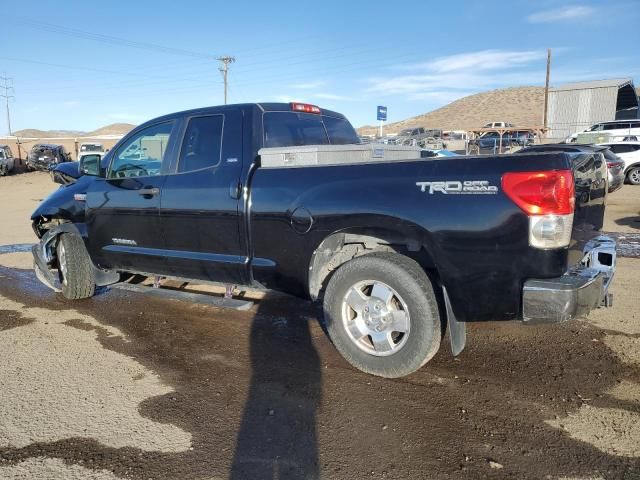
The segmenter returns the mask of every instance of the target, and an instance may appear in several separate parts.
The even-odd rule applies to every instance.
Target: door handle
[[[160,194],[160,189],[156,187],[152,187],[154,188],[144,188],[140,189],[137,191],[139,195],[146,197],[152,197]]]
[[[232,182],[230,186],[229,193],[230,197],[234,199],[239,199],[241,195],[242,191],[242,184],[238,182]]]

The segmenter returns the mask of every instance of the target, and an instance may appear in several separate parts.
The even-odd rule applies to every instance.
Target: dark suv
[[[49,170],[61,163],[71,161],[70,155],[62,145],[50,144],[35,144],[29,153],[26,164],[28,170]]]
[[[608,170],[608,192],[610,193],[619,189],[623,186],[624,180],[624,161],[613,152],[606,146],[582,144],[544,144],[527,147],[515,153],[524,153],[561,151],[573,153],[590,153],[597,152],[602,153],[606,161]]]

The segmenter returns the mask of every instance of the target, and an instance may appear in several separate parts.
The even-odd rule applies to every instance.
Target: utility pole
[[[4,93],[0,93],[0,97],[5,99],[8,130],[8,136],[12,135],[10,119],[10,115],[9,102],[10,99],[15,99],[15,97],[9,93],[14,91],[12,84],[12,79],[4,76],[0,76],[0,80],[2,81],[0,88]]]
[[[219,69],[223,76],[224,82],[224,104],[227,105],[227,96],[228,78],[228,74],[229,64],[234,63],[236,58],[232,56],[225,56],[217,58],[218,61],[222,62],[222,66]]]
[[[548,49],[547,56],[546,79],[545,85],[544,100],[544,108],[543,121],[543,125],[546,130],[548,121],[548,106],[549,84],[550,78],[551,56],[551,49]]]

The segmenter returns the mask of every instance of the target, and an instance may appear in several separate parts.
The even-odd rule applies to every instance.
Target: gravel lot
[[[640,479],[640,315],[637,308],[640,279],[640,259],[632,256],[640,231],[640,187],[627,186],[610,196],[605,231],[618,232],[630,255],[620,259],[614,284],[615,308],[595,311],[589,319],[551,327],[492,322],[468,326],[468,348],[454,360],[446,343],[432,362],[418,372],[401,380],[386,380],[359,373],[342,361],[318,325],[319,311],[308,303],[283,295],[267,294],[246,313],[150,297],[111,289],[87,301],[69,302],[40,285],[31,271],[31,258],[20,245],[36,241],[27,218],[41,198],[56,187],[45,173],[30,173],[0,179],[0,247],[0,252],[0,479],[271,479],[326,478],[331,479],[390,478]]]

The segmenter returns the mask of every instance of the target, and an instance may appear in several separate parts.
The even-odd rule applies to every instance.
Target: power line
[[[179,48],[169,47],[153,43],[134,41],[119,37],[92,32],[58,26],[50,23],[35,21],[23,17],[17,19],[16,23],[21,23],[28,27],[63,35],[86,39],[109,44],[147,50],[156,52],[210,60],[216,57],[212,55]]]
[[[219,69],[223,76],[224,82],[224,104],[227,105],[227,96],[228,78],[228,74],[229,64],[236,62],[235,57],[231,56],[224,56],[216,59],[222,63],[222,65]]]
[[[178,48],[147,42],[136,41],[121,37],[65,27],[25,17],[16,16],[12,18],[12,24],[18,24],[41,31],[45,31],[58,34],[109,44],[146,50],[151,51],[207,60],[209,61],[216,58],[216,55]],[[288,39],[280,42],[253,47],[245,50],[248,54],[253,53],[257,57],[263,57],[263,55],[256,53],[262,50],[270,50],[283,45],[289,45],[292,40]],[[298,39],[323,38],[323,34],[310,34],[298,38]]]
[[[15,95],[10,95],[10,92],[14,92],[13,83],[13,79],[5,76],[0,76],[0,80],[2,81],[2,85],[0,85],[0,89],[4,91],[4,94],[0,94],[0,98],[4,98],[5,100],[7,120],[8,130],[8,136],[12,135],[10,118],[9,99],[15,99]]]

